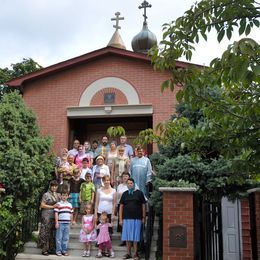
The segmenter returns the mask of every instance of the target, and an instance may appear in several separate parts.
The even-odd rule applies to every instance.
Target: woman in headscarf
[[[130,178],[127,181],[128,190],[123,193],[120,200],[119,221],[120,225],[122,225],[122,235],[121,240],[126,241],[127,249],[127,254],[122,259],[127,259],[132,258],[131,251],[132,242],[133,244],[134,255],[133,259],[138,260],[140,259],[138,255],[137,249],[138,244],[141,240],[141,232],[142,226],[145,222],[146,215],[146,211],[145,207],[146,201],[143,192],[136,188],[134,179]]]
[[[49,253],[55,253],[55,236],[56,228],[55,230],[54,209],[58,201],[59,201],[59,197],[57,192],[58,184],[56,180],[54,180],[50,182],[50,186],[48,191],[43,195],[40,206],[41,210],[41,225],[39,234],[38,245],[42,250],[42,254],[48,257]]]

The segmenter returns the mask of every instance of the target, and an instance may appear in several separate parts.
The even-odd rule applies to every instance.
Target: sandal
[[[138,254],[135,254],[133,258],[135,260],[139,260],[140,258]]]
[[[131,259],[133,257],[129,254],[127,254],[123,256],[123,259]]]
[[[48,251],[44,251],[46,252],[42,252],[42,255],[46,256],[50,256],[49,255]]]

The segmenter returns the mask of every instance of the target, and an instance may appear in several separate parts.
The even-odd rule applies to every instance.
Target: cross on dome
[[[113,25],[114,29],[115,27],[116,29],[117,30],[122,28],[119,26],[119,20],[124,20],[124,17],[118,17],[120,16],[120,12],[116,12],[115,15],[116,17],[115,18],[111,18],[111,21],[116,21],[116,25]]]
[[[144,15],[143,13],[144,18],[144,22],[146,25],[146,22],[147,18],[148,18],[146,14],[146,10],[147,8],[151,8],[153,6],[150,4],[146,1],[145,1],[137,8],[142,9],[144,9]]]

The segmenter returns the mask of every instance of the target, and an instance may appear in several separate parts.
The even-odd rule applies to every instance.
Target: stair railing
[[[148,205],[147,218],[145,228],[145,253],[145,259],[148,260],[149,260],[150,256],[151,247],[153,235],[154,222],[155,214],[154,208],[152,204],[151,204],[149,200],[150,196],[151,191],[152,193],[153,187],[151,183],[150,184],[147,188],[146,196],[148,197]]]
[[[14,260],[17,254],[22,248],[25,243],[28,242],[31,237],[33,231],[38,229],[39,218],[40,212],[38,204],[35,208],[29,208],[26,212],[21,219],[18,220],[4,237],[0,239],[0,248],[1,248],[3,252],[0,252],[0,260]]]

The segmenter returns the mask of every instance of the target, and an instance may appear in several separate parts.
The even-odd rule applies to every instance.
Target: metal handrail
[[[15,257],[16,253],[18,249],[16,243],[17,239],[16,239],[19,234],[20,220],[18,220],[13,226],[7,234],[6,234],[4,238],[0,240],[0,247],[5,255],[0,254],[0,260],[13,260]]]
[[[18,220],[6,235],[0,242],[0,248],[2,248],[5,253],[5,255],[0,255],[0,260],[14,260],[16,255],[20,251],[23,246],[31,237],[32,232],[38,228],[39,212],[39,207],[35,207],[37,208],[30,208],[22,218]]]
[[[153,234],[154,220],[154,215],[155,215],[153,206],[148,203],[148,217],[146,222],[145,239],[145,259],[148,260],[149,260],[150,256],[151,247]]]
[[[153,234],[154,221],[155,213],[154,209],[152,205],[148,199],[148,213],[146,222],[145,227],[145,252],[144,250],[146,260],[149,260],[150,256],[151,247]],[[146,189],[146,195],[149,199],[153,188],[153,187],[151,183],[150,182],[150,186],[147,186]]]

